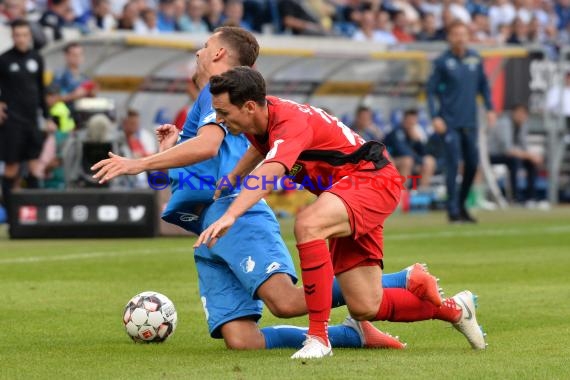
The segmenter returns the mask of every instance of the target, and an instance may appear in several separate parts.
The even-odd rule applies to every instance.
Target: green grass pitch
[[[385,262],[387,271],[394,271],[415,262],[427,262],[449,296],[467,288],[479,295],[478,319],[488,333],[489,349],[484,352],[473,352],[460,334],[442,322],[432,321],[409,324],[375,323],[382,329],[398,336],[409,345],[404,351],[335,349],[334,357],[305,364],[288,359],[294,350],[239,352],[226,350],[222,341],[209,339],[199,297],[191,247],[193,238],[165,238],[142,240],[80,240],[8,241],[3,230],[0,234],[0,288],[1,294],[0,379],[163,379],[441,379],[570,379],[570,208],[560,208],[548,213],[519,210],[479,214],[481,224],[474,226],[450,226],[445,223],[443,214],[397,215],[389,219],[385,231]],[[166,343],[157,345],[136,345],[127,337],[122,324],[123,307],[132,295],[145,290],[163,292],[175,302],[179,317],[178,330]],[[260,325],[285,324],[306,325],[305,317],[286,321],[265,314]],[[291,220],[283,223],[283,235],[295,257]],[[331,323],[340,323],[346,315],[346,308],[333,311]]]

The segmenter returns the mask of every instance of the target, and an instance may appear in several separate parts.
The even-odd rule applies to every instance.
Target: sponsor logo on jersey
[[[281,267],[281,264],[277,262],[272,262],[266,269],[266,274],[268,274],[273,272],[277,270]]]
[[[199,218],[197,215],[190,213],[176,212],[180,215],[179,220],[182,222],[192,222],[198,220]]]
[[[303,165],[299,163],[295,163],[291,169],[289,173],[290,176],[295,176],[303,167]]]

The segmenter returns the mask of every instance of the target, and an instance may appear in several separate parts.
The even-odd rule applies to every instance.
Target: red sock
[[[435,318],[438,308],[430,302],[422,300],[407,290],[399,288],[384,288],[382,300],[379,310],[376,316],[375,320],[384,320],[398,322],[410,322],[427,320]]]
[[[297,245],[299,252],[305,296],[309,317],[309,326],[308,335],[316,336],[328,343],[327,326],[330,315],[332,300],[333,269],[329,251],[325,241],[321,239],[308,242]]]
[[[461,308],[457,306],[455,302],[452,298],[447,298],[449,299],[444,300],[441,307],[438,308],[436,313],[433,318],[449,322],[454,323],[458,322],[461,316],[462,312]]]

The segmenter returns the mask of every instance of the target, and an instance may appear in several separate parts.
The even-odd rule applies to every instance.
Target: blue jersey
[[[234,167],[249,147],[247,139],[242,135],[237,136],[229,134],[226,128],[222,125],[218,124],[224,131],[225,137],[215,157],[186,167],[170,169],[169,173],[172,195],[168,205],[162,216],[165,221],[182,227],[197,234],[202,233],[196,210],[202,211],[213,202],[212,198],[214,194],[216,182],[223,176],[228,174]],[[216,118],[208,85],[200,91],[200,94],[188,113],[178,144],[196,136],[200,128],[206,125],[215,124]]]
[[[440,55],[433,63],[433,70],[427,84],[428,106],[432,118],[441,117],[450,128],[477,128],[477,107],[476,98],[479,93],[483,98],[487,109],[492,110],[489,85],[483,69],[482,60],[478,53],[473,50],[468,49],[463,57],[458,57],[449,50]],[[435,106],[438,99],[439,107]]]

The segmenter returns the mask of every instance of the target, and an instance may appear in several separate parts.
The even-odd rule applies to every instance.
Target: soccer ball
[[[134,296],[126,305],[123,317],[123,321],[128,335],[136,342],[142,342],[146,343],[155,342],[162,342],[175,332],[177,321],[177,312],[171,300],[164,295],[160,293],[152,291],[146,291]]]

